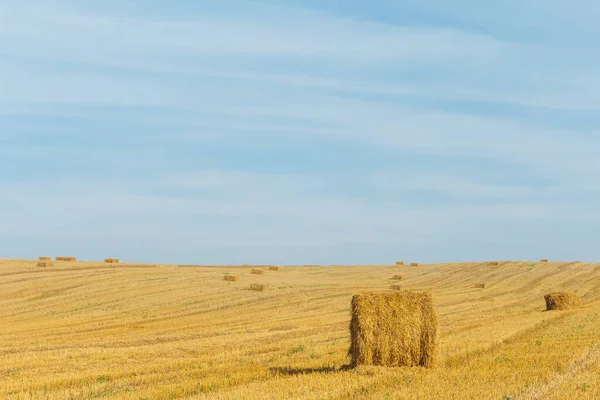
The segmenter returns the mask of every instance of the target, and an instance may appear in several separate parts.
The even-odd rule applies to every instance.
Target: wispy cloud
[[[599,57],[594,50],[600,6],[588,0],[571,3],[501,0],[493,9],[475,2],[369,2],[297,1],[293,0],[167,3],[127,1],[86,2],[36,0],[26,4],[0,0],[0,206],[3,222],[0,235],[15,255],[31,256],[32,249],[68,249],[69,244],[90,257],[113,251],[124,257],[186,262],[261,262],[385,262],[400,253],[425,260],[521,257],[593,255],[590,242],[572,240],[571,230],[590,233],[597,227],[598,131],[600,100]]]

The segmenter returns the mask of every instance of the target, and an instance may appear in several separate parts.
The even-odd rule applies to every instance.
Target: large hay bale
[[[264,291],[268,291],[269,287],[267,284],[263,284],[253,283],[252,285],[251,283],[250,289],[252,290],[264,292]]]
[[[485,283],[479,283],[481,284],[476,284],[475,283],[474,288],[485,288],[486,286],[486,284]]]
[[[581,300],[578,295],[572,292],[554,292],[544,296],[545,301],[547,310],[565,310],[579,308],[583,305]]]
[[[499,264],[500,263],[496,261],[493,261],[489,262],[489,265],[494,266],[498,266]]]
[[[227,275],[226,274],[223,278],[224,281],[232,281],[234,282],[239,280],[239,276]]]
[[[367,292],[354,295],[351,302],[351,312],[352,316],[350,325],[351,339],[351,345],[349,351],[352,366],[365,365],[390,366],[416,366],[433,367],[436,363],[438,332],[438,320],[433,299],[430,293],[422,291],[404,291],[397,292]]]
[[[45,256],[41,256],[37,258],[39,259],[37,260],[42,261],[51,261],[51,257]]]
[[[395,290],[402,290],[402,286],[397,284],[393,284],[395,285],[390,285],[390,289]]]
[[[402,275],[393,275],[392,279],[395,280],[402,280]]]
[[[255,269],[251,269],[251,274],[263,274],[263,271],[261,270]]]
[[[54,265],[55,264],[51,261],[38,261],[37,264],[38,267],[53,267]]]
[[[544,263],[550,261],[547,259],[541,259],[540,262]]]
[[[281,268],[278,266],[269,266],[269,268],[268,269],[272,271],[277,271]]]
[[[396,265],[401,266],[399,265],[404,265],[404,261],[396,261]]]
[[[107,258],[103,261],[106,263],[120,263],[120,260],[116,258]]]
[[[411,265],[409,266],[419,266],[419,263],[415,262],[413,262],[409,264]]]
[[[56,259],[56,261],[61,261],[72,262],[76,261],[76,257],[68,256],[58,256],[54,259]]]

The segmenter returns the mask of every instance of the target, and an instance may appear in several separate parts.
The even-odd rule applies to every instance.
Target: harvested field
[[[600,398],[599,366],[600,320],[600,264],[553,262],[544,263],[502,262],[502,268],[490,268],[486,262],[439,264],[403,269],[402,288],[411,291],[428,290],[434,295],[439,324],[438,361],[435,368],[407,367],[384,368],[363,366],[350,370],[350,306],[353,295],[369,291],[391,291],[389,278],[399,270],[395,265],[348,267],[285,267],[285,273],[253,275],[238,267],[185,267],[132,263],[121,269],[102,262],[55,263],[53,268],[37,268],[37,260],[0,260],[0,398],[8,400],[120,399],[129,400],[152,399],[339,399],[533,399],[568,400]],[[544,295],[558,291],[577,292],[585,307],[562,312],[545,312]],[[221,281],[225,272],[242,276],[243,285]],[[267,292],[248,290],[253,283],[270,285]],[[471,289],[472,284],[485,282],[486,290]]]

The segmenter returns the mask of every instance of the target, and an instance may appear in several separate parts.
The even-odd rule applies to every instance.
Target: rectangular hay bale
[[[116,258],[107,258],[103,261],[106,263],[120,263],[120,260]]]
[[[402,286],[397,284],[393,285],[390,285],[390,289],[395,290],[402,290]]]
[[[404,261],[396,261],[396,265],[401,266],[399,265],[404,265]]]
[[[419,266],[419,263],[415,262],[413,262],[409,264],[411,265],[409,266]]]
[[[436,363],[438,335],[438,319],[432,295],[424,291],[404,291],[395,292],[364,292],[353,296],[351,303],[351,321],[350,325],[351,343],[349,354],[352,358],[351,365],[355,367],[361,365],[390,366],[416,366],[433,367]]]
[[[38,261],[37,264],[38,267],[53,267],[54,265],[55,264],[51,261]]]
[[[261,270],[255,269],[251,269],[251,274],[263,274],[263,271]]]
[[[230,281],[234,282],[239,280],[239,276],[229,275],[225,275],[223,278],[224,281]]]
[[[259,291],[263,292],[268,291],[269,287],[267,284],[263,284],[253,283],[250,287],[251,290]]]
[[[488,263],[490,264],[489,265],[493,266],[497,266],[500,264],[496,261],[492,261]]]
[[[486,286],[486,284],[485,283],[479,283],[481,284],[476,284],[475,283],[474,288],[485,288]]]
[[[278,266],[269,266],[269,268],[268,269],[272,271],[277,271],[281,268]]]
[[[395,280],[402,280],[402,275],[393,275],[392,279]]]
[[[41,256],[37,258],[39,259],[37,260],[42,261],[51,261],[51,257],[45,256]]]
[[[58,256],[54,259],[57,261],[63,261],[72,262],[76,261],[76,257],[68,256]]]
[[[547,259],[542,259],[539,261],[544,263],[550,261]]]

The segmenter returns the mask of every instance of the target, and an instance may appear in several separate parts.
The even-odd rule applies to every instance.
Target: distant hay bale
[[[38,261],[37,264],[38,267],[53,267],[54,265],[55,264],[51,261]]]
[[[263,274],[263,271],[261,270],[256,269],[252,269],[251,272],[251,274]]]
[[[485,283],[479,283],[481,284],[476,284],[475,283],[474,288],[485,288],[486,286],[486,284]]]
[[[393,275],[392,279],[395,280],[402,280],[402,275]]]
[[[272,271],[277,271],[281,268],[278,266],[269,266],[269,268],[268,269]]]
[[[37,258],[39,259],[37,260],[42,261],[51,261],[51,257],[45,256],[41,256]]]
[[[402,290],[402,286],[397,284],[393,284],[395,285],[390,285],[390,289],[395,290]]]
[[[246,267],[253,267],[253,265],[251,264],[244,264],[241,266]]]
[[[419,266],[419,263],[415,262],[413,262],[409,264],[411,265],[409,266]]]
[[[547,262],[550,260],[546,259],[541,259],[540,262]]]
[[[565,310],[579,308],[583,305],[581,300],[578,295],[572,292],[554,292],[544,296],[545,301],[547,310]]]
[[[224,281],[232,281],[234,282],[239,280],[239,276],[229,275],[225,275],[223,278]]]
[[[500,263],[496,261],[493,261],[489,262],[489,265],[494,266],[498,266],[499,264]]]
[[[120,263],[120,260],[116,258],[107,258],[103,261],[106,263]]]
[[[399,265],[404,265],[404,261],[396,261],[396,265],[401,266]]]
[[[264,291],[268,291],[269,287],[267,284],[263,284],[253,283],[252,285],[251,283],[250,289],[252,290],[264,292]]]
[[[351,312],[352,316],[350,325],[351,341],[349,352],[352,366],[366,365],[387,366],[415,366],[434,367],[437,358],[438,320],[433,299],[430,293],[422,291],[404,291],[397,292],[367,292],[354,295],[351,302]]]
[[[76,257],[68,256],[59,256],[54,259],[57,261],[62,261],[73,262],[77,260]]]

